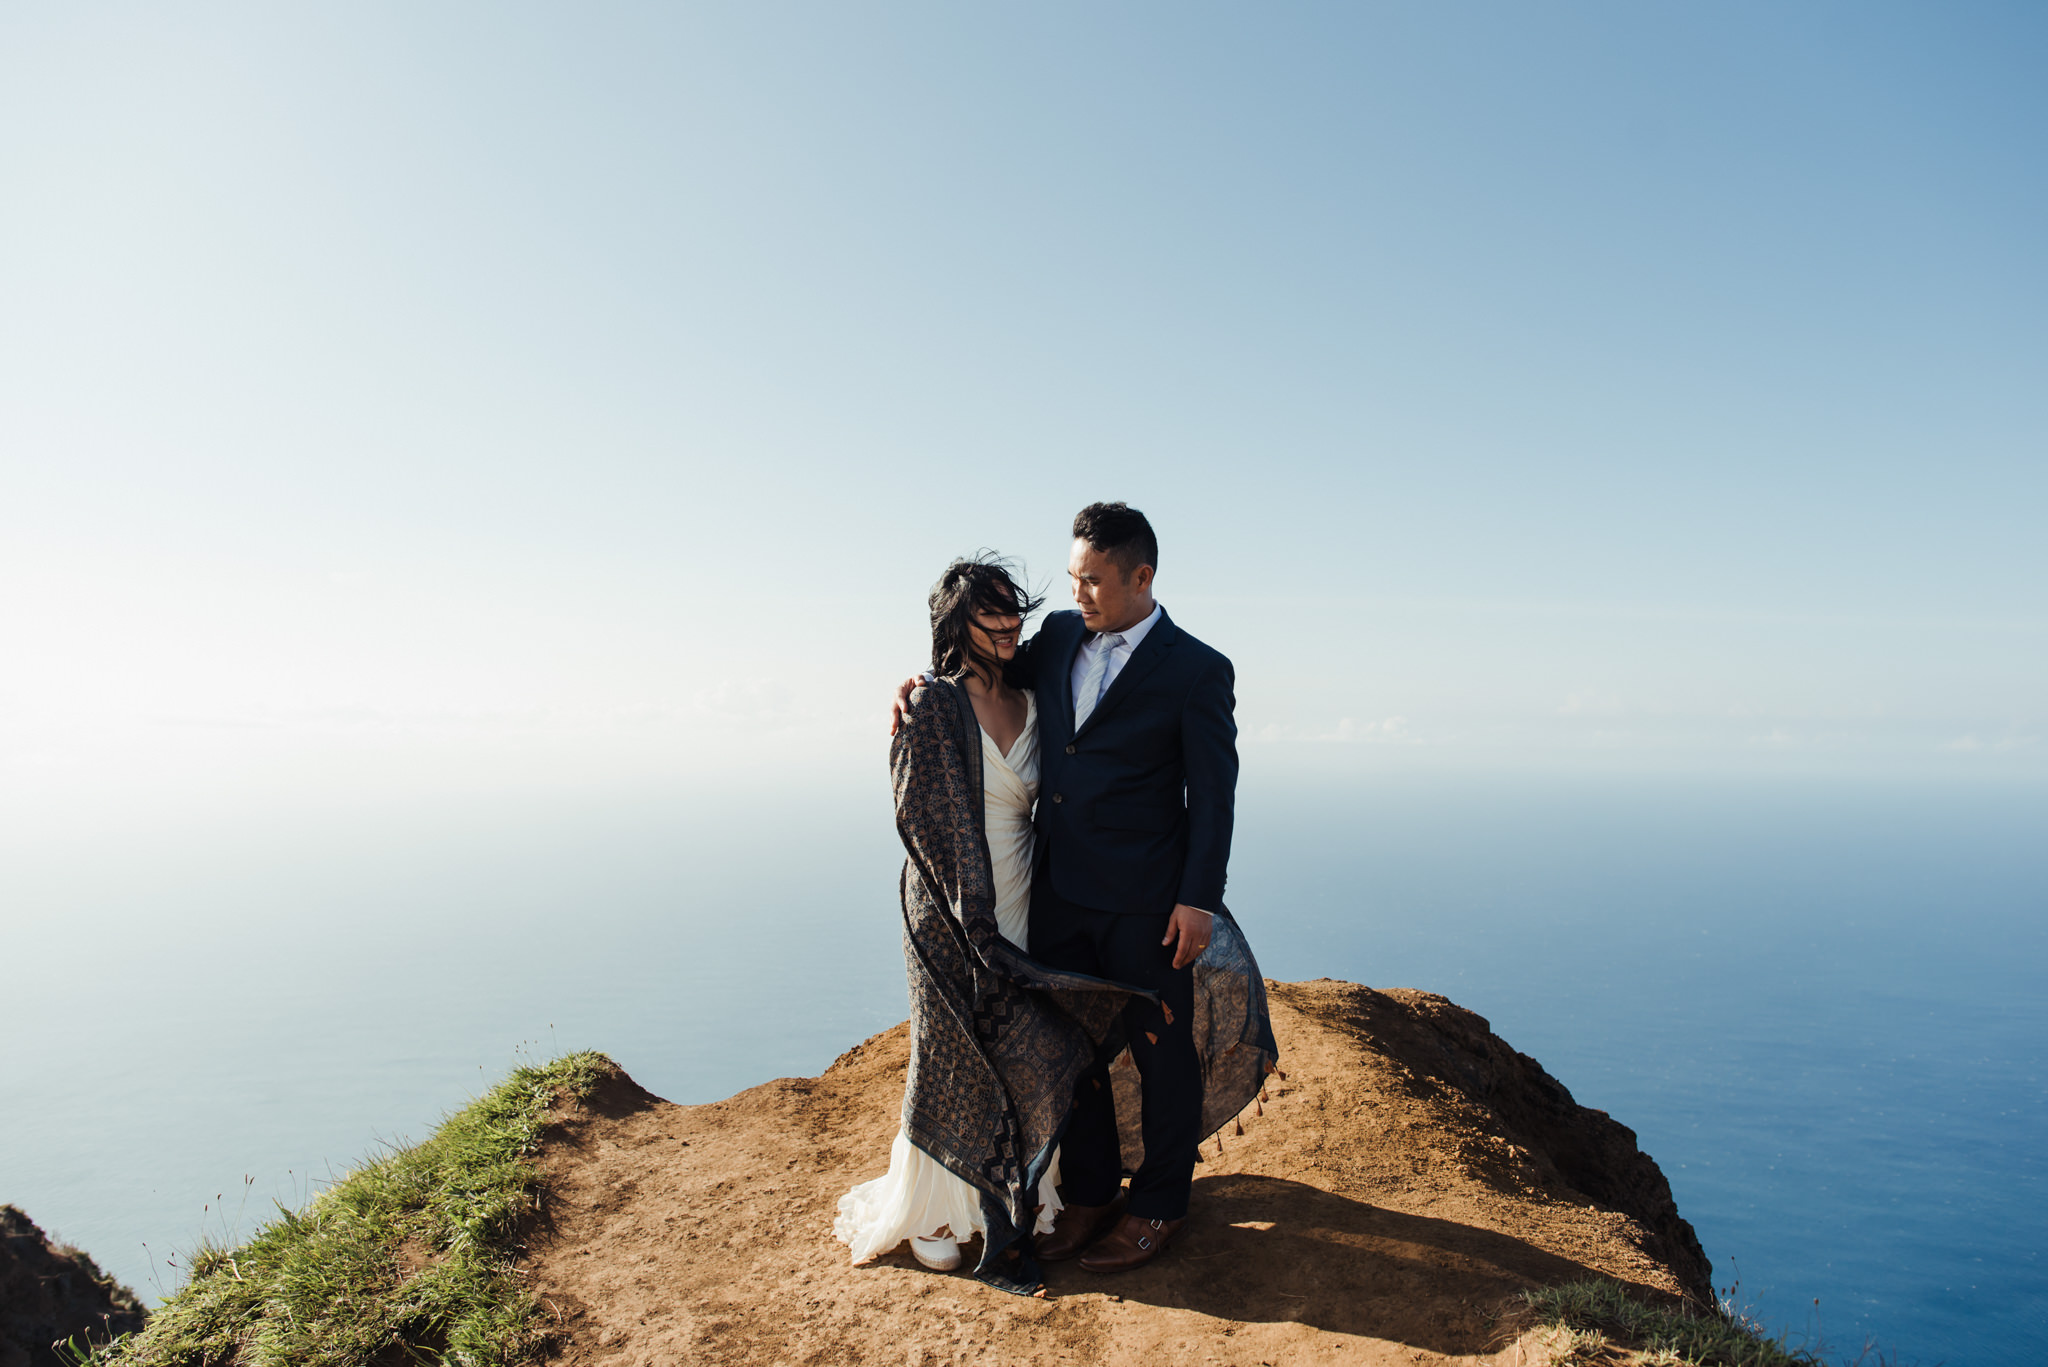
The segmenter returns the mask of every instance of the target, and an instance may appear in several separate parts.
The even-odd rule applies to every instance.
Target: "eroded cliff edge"
[[[52,1239],[18,1207],[0,1204],[0,1367],[57,1367],[64,1360],[52,1346],[57,1341],[88,1333],[96,1341],[142,1328],[147,1315],[137,1295],[103,1272],[85,1252]]]
[[[1433,994],[1322,981],[1272,985],[1284,1076],[1271,1079],[1265,1098],[1205,1147],[1189,1223],[1169,1257],[1136,1272],[1103,1279],[1065,1263],[1049,1268],[1049,1298],[1019,1301],[963,1277],[927,1273],[902,1253],[853,1269],[829,1230],[838,1195],[886,1167],[910,1041],[903,1025],[854,1047],[818,1078],[780,1079],[711,1105],[676,1106],[649,1095],[620,1072],[590,1100],[559,1113],[541,1154],[549,1202],[524,1271],[560,1325],[562,1362],[843,1362],[1218,1363],[1539,1361],[1545,1354],[1510,1312],[1519,1289],[1605,1275],[1653,1296],[1711,1299],[1710,1268],[1656,1165],[1621,1123],[1575,1103],[1559,1081],[1492,1034],[1483,1019]]]
[[[1434,994],[1400,989],[1383,992],[1329,980],[1274,987],[1326,1025],[1350,1035],[1437,1116],[1447,1133],[1462,1133],[1459,1155],[1490,1188],[1583,1197],[1593,1209],[1625,1214],[1640,1227],[1642,1250],[1669,1270],[1687,1295],[1704,1306],[1713,1303],[1710,1265],[1691,1225],[1679,1215],[1668,1181],[1653,1158],[1639,1149],[1636,1134],[1604,1112],[1578,1105],[1567,1088],[1535,1061],[1493,1034],[1486,1019]]]

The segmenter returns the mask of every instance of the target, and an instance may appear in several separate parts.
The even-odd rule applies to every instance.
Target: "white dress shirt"
[[[1151,613],[1139,623],[1121,632],[1122,642],[1114,647],[1103,645],[1107,633],[1093,635],[1077,650],[1070,672],[1070,691],[1076,716],[1080,711],[1080,695],[1091,661],[1105,649],[1112,651],[1100,687],[1101,695],[1106,695],[1132,654],[1162,615],[1163,608],[1156,604]]]

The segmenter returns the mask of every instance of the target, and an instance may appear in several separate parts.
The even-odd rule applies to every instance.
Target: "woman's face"
[[[1005,662],[1011,661],[1016,653],[1022,620],[1012,607],[1007,613],[988,610],[977,611],[972,620],[971,631],[975,654]]]

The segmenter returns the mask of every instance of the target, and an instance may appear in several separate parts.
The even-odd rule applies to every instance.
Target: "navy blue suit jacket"
[[[1042,776],[1036,818],[1042,853],[1038,873],[1064,901],[1105,912],[1165,914],[1177,903],[1220,912],[1232,835],[1237,766],[1233,668],[1228,658],[1177,627],[1163,611],[1082,727],[1075,730],[1070,669],[1088,633],[1077,611],[1052,613],[1020,654],[1018,675],[1036,687]]]

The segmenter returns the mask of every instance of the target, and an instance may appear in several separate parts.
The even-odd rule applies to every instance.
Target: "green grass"
[[[1826,1360],[1805,1349],[1789,1349],[1782,1338],[1769,1338],[1756,1324],[1725,1306],[1706,1312],[1687,1306],[1672,1308],[1635,1301],[1618,1282],[1596,1279],[1531,1290],[1521,1295],[1537,1323],[1566,1329],[1574,1335],[1571,1352],[1561,1361],[1590,1363],[1631,1362],[1650,1367],[1811,1367]]]
[[[535,1155],[545,1113],[556,1098],[587,1096],[614,1066],[600,1053],[577,1053],[540,1066],[520,1067],[490,1092],[447,1119],[432,1137],[356,1168],[297,1211],[286,1210],[239,1247],[204,1244],[188,1257],[189,1279],[152,1317],[143,1332],[70,1356],[83,1367],[351,1366],[416,1362],[508,1367],[536,1361],[546,1344],[546,1317],[513,1269],[513,1241],[537,1202]]]

